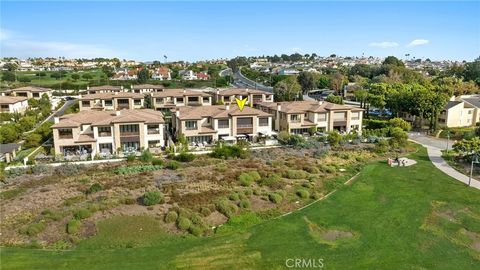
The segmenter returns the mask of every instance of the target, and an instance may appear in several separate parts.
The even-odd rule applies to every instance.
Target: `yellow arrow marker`
[[[235,98],[238,106],[240,110],[241,111],[242,111],[248,98],[246,98],[241,100],[237,98]]]

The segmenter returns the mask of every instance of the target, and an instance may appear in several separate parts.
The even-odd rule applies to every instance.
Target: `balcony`
[[[112,133],[107,131],[103,132],[99,132],[99,137],[111,137],[112,135]]]
[[[120,132],[120,137],[130,137],[139,136],[139,132],[138,131],[136,132]]]
[[[129,109],[129,107],[130,107],[128,103],[126,104],[118,104],[118,109]]]
[[[249,124],[238,124],[237,127],[237,134],[249,134],[253,133],[253,125]]]
[[[218,128],[221,129],[229,128],[229,127],[228,123],[227,125],[218,125]]]
[[[150,134],[148,135],[153,134],[160,134],[160,130],[158,129],[147,129],[147,134]]]
[[[71,134],[60,134],[59,137],[59,139],[73,139],[73,135]]]

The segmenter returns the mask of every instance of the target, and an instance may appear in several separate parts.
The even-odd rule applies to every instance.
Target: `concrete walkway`
[[[416,135],[410,134],[410,140],[411,140],[427,148],[427,152],[430,159],[433,165],[446,174],[459,181],[467,185],[468,185],[469,181],[469,176],[466,175],[459,172],[450,166],[442,157],[442,150],[447,148],[439,148],[440,145],[446,145],[446,141],[437,138],[433,138],[425,136],[414,134]],[[475,188],[480,189],[480,181],[472,178],[470,186]],[[449,144],[449,150],[451,147]]]

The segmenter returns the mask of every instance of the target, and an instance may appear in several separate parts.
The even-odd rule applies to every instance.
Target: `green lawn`
[[[425,149],[410,156],[419,162],[410,168],[390,168],[383,162],[376,162],[366,166],[352,184],[343,187],[326,199],[297,212],[280,218],[258,223],[258,218],[249,214],[236,219],[238,225],[212,237],[203,238],[171,236],[161,231],[157,220],[144,217],[119,217],[99,223],[99,235],[81,242],[74,251],[49,251],[15,248],[1,248],[2,269],[172,269],[179,268],[202,269],[286,269],[285,260],[289,258],[322,259],[326,269],[480,269],[480,250],[473,250],[472,242],[480,239],[480,191],[467,187],[438,171],[429,161]],[[334,240],[327,238],[327,233],[335,230],[350,236]]]

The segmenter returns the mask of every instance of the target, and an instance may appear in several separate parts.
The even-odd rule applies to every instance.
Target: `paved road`
[[[469,176],[463,174],[457,171],[448,164],[442,157],[442,152],[440,151],[447,149],[447,140],[425,136],[425,135],[418,133],[411,132],[409,135],[410,139],[421,144],[427,148],[428,155],[433,165],[446,174],[457,180],[469,185]],[[480,181],[471,178],[470,185],[475,188],[480,189]],[[448,148],[451,149],[451,140],[448,144]]]
[[[64,104],[60,109],[56,111],[51,114],[45,119],[40,123],[35,126],[32,130],[25,132],[26,134],[33,132],[36,128],[40,126],[44,123],[48,121],[54,121],[54,117],[57,116],[62,116],[65,112],[66,109],[72,105],[73,105],[76,100],[69,100],[64,103]]]

